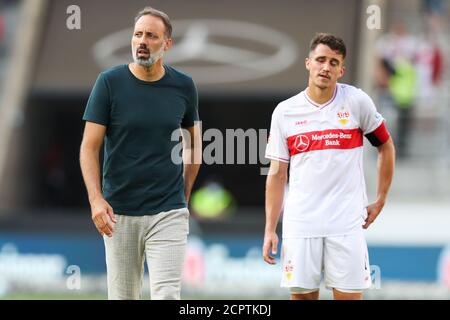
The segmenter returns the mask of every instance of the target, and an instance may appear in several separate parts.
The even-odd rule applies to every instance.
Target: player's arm
[[[367,207],[367,218],[362,228],[366,229],[369,227],[377,217],[384,206],[393,177],[395,160],[395,150],[393,142],[385,122],[382,117],[377,111],[375,105],[370,97],[364,91],[360,90],[355,92],[358,103],[359,101],[360,121],[360,127],[366,137],[373,146],[377,147],[378,151],[377,172],[377,197],[376,201]]]
[[[91,207],[92,219],[97,229],[102,236],[105,234],[108,236],[112,236],[113,228],[111,221],[116,222],[112,207],[107,203],[102,194],[100,179],[100,166],[99,159],[100,149],[102,145],[106,130],[106,126],[87,121],[86,124],[80,150],[80,164],[83,177],[86,186]]]
[[[187,204],[189,202],[191,191],[197,176],[202,160],[202,147],[201,130],[200,125],[201,124],[197,123],[193,126],[182,130],[183,140],[183,152],[184,174],[184,192]]]
[[[265,206],[266,212],[266,216],[265,231],[263,249],[263,257],[266,262],[270,264],[276,264],[274,257],[270,255],[274,255],[277,253],[278,241],[278,237],[276,233],[276,229],[280,216],[283,204],[285,186],[287,181],[288,163],[280,161],[272,160],[266,182],[266,202]]]
[[[367,218],[365,224],[362,228],[366,229],[370,226],[380,213],[384,206],[391,184],[393,178],[395,162],[395,149],[392,138],[391,137],[384,143],[378,146],[377,147],[378,151],[377,172],[377,198],[375,202],[371,204],[367,207]]]

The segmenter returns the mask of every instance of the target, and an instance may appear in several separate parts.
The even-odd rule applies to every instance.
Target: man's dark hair
[[[169,16],[165,13],[161,11],[148,6],[149,7],[146,7],[140,11],[138,13],[135,18],[134,22],[136,23],[142,16],[149,15],[160,18],[163,22],[165,26],[165,35],[168,39],[172,37],[172,24],[171,24]]]
[[[320,44],[326,45],[327,46],[334,51],[335,51],[342,55],[345,60],[346,54],[346,47],[344,42],[342,39],[331,34],[325,33],[317,33],[313,39],[311,40],[310,47],[310,52],[315,50],[316,47]]]

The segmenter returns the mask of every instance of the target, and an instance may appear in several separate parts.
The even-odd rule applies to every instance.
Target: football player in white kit
[[[304,61],[309,72],[309,81],[306,90],[280,103],[273,112],[269,139],[265,155],[271,162],[266,188],[266,221],[263,253],[264,261],[274,265],[278,244],[276,228],[282,209],[283,213],[281,257],[282,267],[281,286],[289,288],[292,300],[307,299],[318,299],[320,284],[323,272],[326,287],[333,290],[334,299],[362,299],[364,289],[370,288],[371,280],[367,246],[363,232],[376,218],[384,206],[394,173],[395,152],[393,143],[382,116],[378,113],[371,98],[363,91],[352,86],[336,83],[345,73],[344,60],[347,52],[343,40],[332,35],[322,33],[315,36],[311,42],[309,57]],[[367,201],[363,169],[363,135],[378,149],[377,197],[375,202],[369,205]],[[289,191],[283,204],[284,194],[289,164]]]

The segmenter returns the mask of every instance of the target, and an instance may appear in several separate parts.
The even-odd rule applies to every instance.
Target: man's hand
[[[97,229],[102,236],[106,234],[108,237],[112,237],[113,231],[113,223],[117,223],[112,207],[107,203],[105,199],[101,198],[92,201],[91,205],[92,219]]]
[[[264,238],[263,251],[263,255],[264,261],[268,263],[273,265],[277,263],[274,257],[269,254],[276,255],[277,253],[278,241],[278,237],[276,233],[277,232],[271,232],[266,234]]]
[[[367,220],[366,218],[365,223],[363,226],[364,229],[366,229],[373,223],[380,213],[384,205],[384,203],[379,202],[375,202],[367,207]]]

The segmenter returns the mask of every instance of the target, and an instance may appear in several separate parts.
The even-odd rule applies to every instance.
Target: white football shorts
[[[319,289],[323,272],[326,288],[352,292],[366,289],[371,286],[371,277],[367,246],[362,229],[347,235],[325,237],[309,238],[295,238],[283,239],[281,255],[282,257],[282,274],[281,287],[311,289]]]

